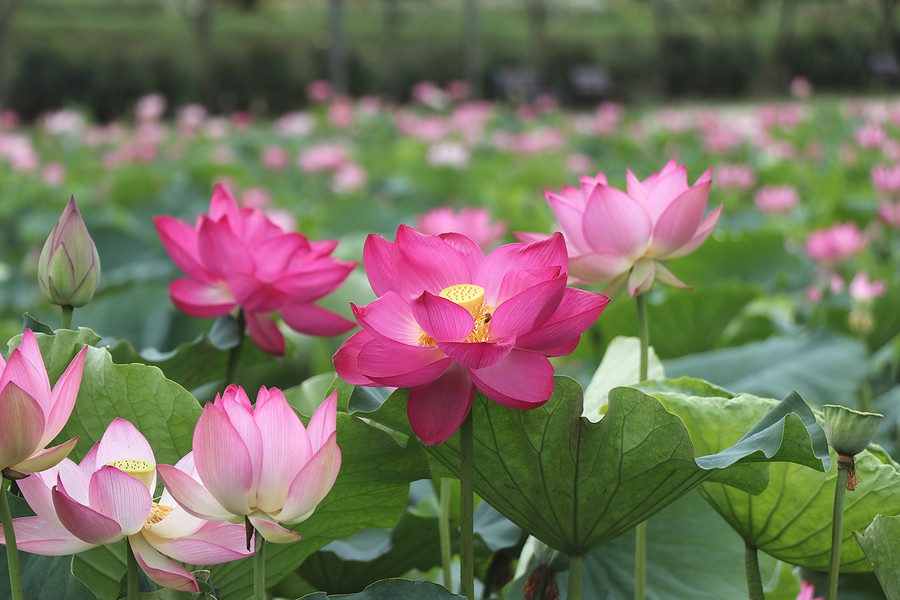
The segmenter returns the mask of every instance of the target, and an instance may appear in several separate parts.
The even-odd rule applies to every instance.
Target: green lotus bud
[[[42,296],[51,303],[62,306],[82,307],[89,302],[98,286],[100,278],[100,262],[96,248],[79,211],[73,196],[71,197],[60,218],[43,247],[38,264],[38,282]]]
[[[843,406],[833,405],[824,405],[825,427],[826,436],[830,445],[839,455],[854,456],[863,451],[870,443],[883,417],[881,414],[857,411]]]

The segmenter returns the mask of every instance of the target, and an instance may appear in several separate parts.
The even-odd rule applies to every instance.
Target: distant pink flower
[[[580,153],[572,153],[567,157],[566,166],[567,170],[573,173],[580,173],[588,171],[592,168],[593,164],[592,158],[586,154]]]
[[[805,581],[801,582],[801,590],[796,599],[797,600],[824,600],[822,596],[814,598],[815,588],[813,585]]]
[[[811,259],[827,265],[839,263],[859,253],[866,245],[865,237],[854,222],[848,222],[812,232],[808,237],[805,244],[805,252]]]
[[[265,167],[272,170],[279,170],[285,167],[289,160],[287,151],[283,148],[275,146],[270,146],[263,151],[262,158],[262,162]]]
[[[473,241],[484,251],[490,249],[496,241],[503,237],[506,231],[506,223],[502,221],[495,223],[490,222],[491,217],[488,209],[465,207],[456,212],[449,207],[442,207],[433,210],[419,217],[416,222],[416,228],[421,232],[427,235],[439,235],[445,233],[460,233]]]
[[[9,354],[9,360],[4,360],[0,355],[0,472],[33,473],[47,469],[59,463],[74,447],[78,438],[73,438],[57,446],[45,448],[61,431],[69,418],[79,392],[87,347],[83,348],[75,357],[52,389],[49,380],[43,359],[33,332],[27,328],[23,333],[21,344]]]
[[[877,192],[886,196],[895,196],[900,194],[900,163],[890,167],[879,165],[872,168],[871,173],[871,179],[873,186]]]
[[[876,149],[881,147],[887,139],[887,135],[883,127],[879,123],[870,122],[855,131],[854,136],[857,144],[860,148],[869,149]]]
[[[335,98],[330,105],[328,111],[328,120],[331,125],[337,128],[345,128],[351,126],[355,120],[352,103],[346,98]]]
[[[339,169],[349,162],[349,156],[345,147],[338,144],[319,144],[321,145],[312,146],[303,151],[298,160],[298,164],[302,171],[307,172],[315,172]]]
[[[884,280],[876,281],[871,281],[865,272],[859,272],[853,278],[850,284],[849,289],[850,296],[855,300],[863,302],[870,301],[884,294],[886,290],[886,284]]]
[[[581,177],[581,189],[565,187],[560,194],[545,192],[547,200],[556,216],[568,247],[570,274],[581,281],[591,283],[608,283],[609,289],[614,290],[624,283],[632,296],[648,291],[656,277],[669,284],[688,287],[658,262],[687,255],[701,245],[711,233],[720,215],[721,206],[704,216],[711,182],[709,170],[692,185],[688,186],[686,168],[672,160],[662,170],[641,181],[629,170],[627,174],[627,193],[608,185],[605,175],[601,173],[595,178]],[[530,241],[544,237],[539,234],[516,234],[521,241]]]
[[[500,247],[485,257],[475,242],[456,232],[432,237],[401,224],[393,243],[373,234],[367,238],[363,253],[367,276],[378,298],[367,306],[352,308],[363,329],[347,340],[333,357],[338,376],[353,385],[410,387],[407,410],[411,428],[425,444],[440,444],[455,432],[470,411],[476,389],[499,404],[520,409],[536,408],[546,402],[553,390],[553,367],[547,357],[566,355],[574,350],[582,333],[595,321],[609,300],[605,296],[567,287],[565,243],[559,234],[533,244],[511,244]]]
[[[185,137],[192,137],[198,134],[202,129],[205,123],[207,116],[207,111],[202,105],[194,104],[181,107],[178,112],[177,121],[177,126],[180,134]]]
[[[334,175],[332,182],[332,189],[338,193],[347,193],[359,190],[364,186],[367,180],[367,173],[363,166],[349,162],[337,170]]]
[[[433,166],[444,166],[458,169],[462,169],[468,166],[469,160],[469,152],[467,148],[459,142],[449,141],[443,141],[435,144],[429,149],[428,156],[428,162]]]
[[[471,87],[468,82],[456,79],[458,80],[452,80],[447,83],[446,89],[452,101],[462,101],[468,98],[471,93]]]
[[[756,177],[753,168],[745,164],[723,164],[715,168],[715,174],[717,186],[722,189],[729,189],[746,190],[752,188],[756,183]]]
[[[900,202],[894,203],[885,202],[880,204],[877,210],[877,216],[894,229],[900,229]]]
[[[165,97],[161,94],[156,93],[144,96],[140,98],[136,106],[135,111],[137,119],[144,122],[149,121],[158,121],[162,116],[165,111],[167,102]]]
[[[789,212],[799,203],[799,196],[795,187],[789,186],[767,186],[758,190],[754,197],[754,204],[760,212],[768,214]]]
[[[341,464],[341,453],[336,440],[337,392],[333,392],[315,411],[306,427],[302,423],[280,390],[261,388],[253,405],[242,388],[231,384],[223,394],[205,405],[194,432],[192,453],[185,457],[185,463],[174,466],[159,465],[159,473],[173,497],[187,512],[202,519],[242,523],[246,517],[266,541],[286,543],[298,540],[301,534],[279,525],[298,523],[308,518],[332,488]]]
[[[167,556],[189,563],[209,565],[232,561],[246,557],[244,526],[208,522],[187,514],[165,490],[157,503],[152,496],[156,486],[156,466],[153,452],[146,440],[128,421],[116,418],[109,426],[101,438],[78,465],[67,458],[51,469],[19,481],[19,487],[36,516],[13,519],[18,547],[23,551],[44,555],[70,555],[127,538],[138,562],[149,578],[165,588],[196,592],[200,589],[195,578],[188,570],[171,560]]]
[[[286,137],[301,137],[311,134],[315,129],[316,123],[315,119],[311,114],[304,112],[293,112],[281,116],[275,123],[274,128],[279,135]]]
[[[439,109],[444,107],[448,102],[448,98],[447,94],[442,88],[432,81],[420,81],[412,86],[411,94],[413,101],[423,104],[431,108]]]
[[[52,162],[45,165],[42,171],[42,178],[47,185],[54,186],[58,186],[65,180],[66,172],[65,166],[57,162]]]
[[[219,185],[213,193],[209,215],[201,214],[193,226],[169,216],[155,217],[154,222],[163,244],[174,262],[188,277],[172,281],[169,288],[171,299],[178,309],[192,316],[202,318],[222,316],[239,307],[243,310],[250,337],[261,349],[272,354],[284,354],[284,338],[271,314],[279,311],[284,322],[293,329],[306,334],[327,336],[341,334],[354,326],[352,322],[312,303],[332,291],[343,282],[356,264],[335,260],[330,255],[338,243],[333,241],[315,242],[298,233],[286,233],[257,208],[240,208],[228,190]]]
[[[790,82],[790,92],[793,97],[804,99],[810,97],[813,92],[813,85],[808,79],[802,76],[794,76]]]
[[[333,88],[330,82],[325,80],[314,80],[307,85],[306,90],[307,98],[313,102],[325,102],[331,99],[333,92]]]

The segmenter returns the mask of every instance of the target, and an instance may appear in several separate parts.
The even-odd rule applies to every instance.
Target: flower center
[[[443,289],[440,293],[440,297],[450,300],[466,309],[472,315],[474,323],[472,331],[466,339],[465,342],[484,342],[488,340],[489,334],[489,324],[492,318],[493,308],[484,303],[485,290],[480,286],[473,284],[457,284]],[[435,340],[423,331],[419,338],[420,345],[428,347],[436,346]]]
[[[153,476],[155,472],[155,465],[148,461],[141,459],[122,459],[108,463],[108,466],[112,466],[134,477],[145,484],[149,488],[153,482]]]
[[[145,523],[145,526],[151,526],[157,524],[166,518],[172,511],[174,507],[153,503],[149,514]]]
[[[470,284],[458,284],[444,288],[438,296],[450,300],[471,312],[483,302],[485,291],[481,286]]]

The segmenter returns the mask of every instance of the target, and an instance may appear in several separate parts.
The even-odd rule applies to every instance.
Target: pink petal
[[[216,279],[203,267],[197,248],[197,235],[195,229],[188,224],[169,216],[158,216],[153,219],[158,234],[165,249],[174,263],[180,270],[191,278],[203,283],[211,283]]]
[[[401,225],[398,229],[392,257],[395,272],[403,274],[399,281],[401,292],[405,295],[419,295],[425,290],[437,295],[445,288],[453,285],[472,282],[473,274],[469,269],[470,261],[452,246],[437,236],[424,235],[405,225]]]
[[[170,297],[177,309],[192,317],[201,318],[210,318],[225,315],[237,305],[230,291],[221,284],[207,284],[189,279],[176,279],[170,283],[169,288]]]
[[[534,270],[549,267],[559,267],[565,270],[568,263],[568,257],[564,240],[561,234],[555,233],[545,240],[529,244],[514,243],[502,246],[493,251],[485,260],[474,282],[486,289],[485,302],[491,306],[499,305],[501,284],[508,272],[515,270]]]
[[[237,272],[228,275],[227,279],[228,287],[234,297],[236,303],[249,312],[272,312],[281,308],[288,300],[290,296],[271,283],[260,280],[255,274]]]
[[[577,344],[580,335],[594,323],[607,305],[610,299],[604,295],[573,288],[567,288],[554,314],[538,328],[517,338],[517,346],[524,349],[540,352],[546,356],[554,356],[559,355],[555,349],[562,346]]]
[[[347,339],[333,356],[333,362],[336,373],[343,380],[354,385],[374,385],[374,382],[360,372],[358,362],[361,350],[365,344],[375,338],[367,331],[363,330],[358,332]]]
[[[155,467],[156,463],[153,451],[146,439],[136,428],[133,424],[124,419],[115,418],[107,428],[102,437],[96,451],[96,466],[108,465],[118,460],[141,460],[146,461]],[[149,488],[155,491],[156,483],[156,475],[154,472]]]
[[[505,359],[490,367],[470,372],[476,386],[489,398],[508,407],[522,409],[531,409],[543,404],[553,393],[553,367],[545,357],[536,353],[518,350],[514,350]]]
[[[304,466],[290,483],[290,487],[282,509],[277,515],[278,520],[290,524],[307,519],[332,488],[339,472],[342,458],[340,450],[336,442],[336,433],[332,433],[322,446]]]
[[[722,204],[706,216],[700,224],[692,238],[686,243],[676,250],[661,258],[672,259],[687,255],[696,249],[708,238],[715,226],[722,211],[723,206]]]
[[[249,250],[242,239],[237,237],[226,222],[215,222],[201,216],[198,228],[198,250],[202,261],[210,273],[218,279],[226,279],[230,273],[253,273],[255,269],[255,262]]]
[[[265,512],[276,512],[284,505],[290,482],[302,468],[313,452],[307,432],[294,411],[288,404],[281,391],[273,388],[265,395],[261,392],[257,402],[254,418],[260,431],[264,433],[261,440],[261,463],[256,505]]]
[[[522,243],[531,243],[545,240],[549,238],[550,234],[539,233],[533,232],[514,232],[513,237],[518,241]]]
[[[28,477],[18,481],[19,488],[34,513],[43,520],[59,528],[64,528],[57,515],[52,498],[51,488],[56,485],[58,479],[70,479],[73,474],[77,477],[81,477],[78,467],[74,462],[69,459],[65,459],[55,467],[43,472],[34,473]],[[87,488],[87,481],[82,485]],[[85,493],[85,503],[87,501]]]
[[[225,509],[202,484],[188,474],[174,467],[167,465],[159,465],[157,469],[168,491],[178,504],[189,513],[201,519],[216,520],[229,520],[237,516]]]
[[[220,564],[247,557],[252,553],[246,550],[245,526],[241,524],[236,524],[217,522],[205,522],[204,526],[197,532],[187,537],[171,539],[160,538],[153,535],[144,534],[144,539],[160,552],[175,559],[189,564],[208,565]]]
[[[32,456],[39,448],[39,444],[44,428],[44,414],[37,401],[22,389],[15,382],[9,381],[0,393],[0,469],[14,466]],[[14,364],[12,356],[9,363]]]
[[[280,234],[270,237],[251,247],[251,251],[256,258],[257,269],[256,274],[259,278],[265,281],[274,282],[288,271],[288,267],[298,253],[309,252],[309,243],[303,236],[296,233]]]
[[[410,303],[395,292],[389,291],[368,305],[360,307],[351,304],[354,314],[361,325],[374,336],[391,340],[414,346],[419,345],[422,329],[417,321]]]
[[[85,360],[88,347],[84,346],[74,358],[54,386],[51,393],[51,409],[40,445],[44,446],[53,440],[60,432],[70,417],[73,408],[80,388]]]
[[[258,534],[268,541],[274,543],[292,543],[301,539],[301,533],[287,529],[268,519],[256,516],[249,516],[248,518]]]
[[[17,546],[20,551],[36,554],[51,556],[62,556],[74,554],[93,548],[95,544],[86,542],[74,536],[65,529],[61,528],[38,517],[24,517],[13,519],[13,526]],[[5,539],[0,539],[0,543],[5,543]],[[4,528],[0,526],[0,533]]]
[[[51,411],[51,388],[41,354],[32,330],[25,330],[19,347],[12,351],[5,368],[0,378],[0,391],[10,382],[14,383],[37,403],[41,410],[42,415],[42,427],[45,425]]]
[[[636,262],[627,279],[627,288],[629,296],[634,297],[649,290],[653,283],[655,275],[655,262],[646,259]]]
[[[259,348],[268,353],[278,356],[284,355],[285,351],[285,342],[277,324],[269,314],[247,312],[245,315],[248,333],[250,337]]]
[[[163,587],[174,590],[188,592],[199,592],[199,587],[193,575],[183,567],[163,556],[144,539],[142,535],[130,535],[129,539],[130,547],[139,565],[151,580]]]
[[[450,300],[438,296],[425,291],[410,304],[413,314],[421,329],[437,341],[461,341],[465,339],[473,332],[474,322],[471,312]]]
[[[216,184],[210,202],[210,218],[216,221],[218,221],[224,218],[230,219],[235,227],[240,223],[240,217],[237,202],[226,186],[220,184]]]
[[[580,281],[588,283],[601,283],[627,272],[633,264],[631,260],[618,254],[611,254],[591,253],[572,258],[569,263],[569,274]]]
[[[335,390],[321,403],[314,412],[306,428],[306,432],[309,437],[310,444],[313,449],[321,448],[336,430],[338,392]]]
[[[587,241],[593,250],[601,254],[614,254],[632,260],[642,255],[648,246],[652,230],[652,221],[643,206],[615,188],[604,186],[598,186],[588,202],[583,223],[583,230]]]
[[[100,545],[118,541],[122,536],[122,528],[116,520],[76,501],[68,495],[62,485],[58,483],[52,490],[52,497],[56,513],[61,523],[66,529],[77,537],[91,544]]]
[[[678,278],[660,263],[655,261],[655,276],[663,283],[684,289],[690,290],[692,288]]]
[[[524,270],[515,269],[507,272],[503,278],[497,297],[496,302],[493,306],[497,307],[514,296],[540,283],[554,279],[560,276],[561,272],[565,276],[565,269],[558,266],[549,266],[532,269]]]
[[[640,180],[635,176],[631,169],[626,169],[626,192],[628,196],[641,203],[645,203],[647,195],[647,191]]]
[[[553,279],[539,283],[519,293],[505,301],[496,308],[490,322],[491,339],[526,334],[547,320],[557,308],[563,296],[566,286],[567,277],[563,275]]]
[[[105,465],[92,476],[89,486],[90,507],[115,520],[120,526],[123,534],[131,535],[141,530],[150,512],[152,504],[152,498],[150,492],[145,484],[136,478],[115,467]]]
[[[250,453],[243,439],[224,413],[212,404],[207,404],[204,408],[195,430],[193,441],[194,459],[197,471],[203,484],[224,509],[235,515],[245,515],[251,512],[248,496],[253,484],[253,470]],[[169,488],[174,497],[178,499],[175,491]]]
[[[459,253],[468,264],[468,270],[472,273],[476,273],[483,259],[484,255],[479,245],[469,237],[460,233],[450,232],[440,234],[439,237],[447,244]]]
[[[684,246],[695,234],[701,222],[706,207],[709,190],[711,183],[706,182],[690,189],[671,201],[659,217],[654,227],[651,254],[654,257],[666,256]]]
[[[578,190],[573,190],[578,193],[567,196],[562,196],[545,192],[545,197],[556,217],[566,241],[570,253],[582,254],[591,250],[583,234],[582,223],[586,206],[583,194]]]
[[[254,408],[242,387],[232,384],[227,387],[223,395],[215,401],[216,408],[220,409],[219,416],[225,415],[228,421],[234,429],[247,451],[250,459],[251,471],[250,487],[248,493],[251,505],[255,502],[260,478],[262,473],[263,449],[263,433],[256,422]],[[261,397],[269,394],[265,387],[258,392]],[[198,456],[195,452],[195,462]],[[203,454],[204,458],[209,455]]]
[[[495,364],[507,356],[516,344],[514,335],[505,339],[494,342],[439,342],[440,349],[454,361],[469,369],[481,369]]]
[[[330,258],[321,259],[298,272],[281,277],[275,281],[275,285],[289,296],[292,302],[301,302],[305,303],[320,299],[331,292],[344,282],[357,263],[349,262],[339,262]]]
[[[442,374],[451,362],[440,349],[407,345],[384,339],[372,339],[364,345],[357,358],[357,365],[361,374],[371,381],[380,385],[396,387],[411,387],[431,382]]]
[[[686,171],[685,167],[679,166],[664,174],[661,172],[659,177],[647,190],[647,194],[644,205],[653,222],[657,224],[661,216],[671,205],[675,199],[681,195],[688,189]]]
[[[55,466],[61,462],[74,448],[78,440],[77,436],[67,441],[54,447],[41,450],[27,459],[17,464],[12,466],[14,470],[27,473],[40,472]]]
[[[381,296],[390,290],[399,291],[400,285],[391,261],[394,244],[375,234],[370,234],[366,239],[363,250],[363,261],[367,277],[376,296]]]
[[[321,336],[336,336],[356,327],[356,323],[330,311],[310,303],[298,302],[290,302],[281,309],[282,319],[294,330],[308,335]]]
[[[442,376],[431,383],[412,388],[409,393],[407,409],[410,425],[419,439],[427,445],[435,445],[446,441],[460,426],[470,411],[475,391],[468,373],[463,366],[453,364]]]

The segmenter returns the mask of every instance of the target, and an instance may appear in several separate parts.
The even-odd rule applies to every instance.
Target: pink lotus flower
[[[161,586],[182,591],[198,591],[197,581],[190,572],[164,555],[192,564],[217,564],[247,557],[244,526],[221,523],[210,523],[187,514],[165,490],[158,503],[153,501],[152,493],[156,486],[156,465],[152,450],[146,440],[130,422],[117,418],[109,426],[101,439],[88,453],[79,466],[68,458],[53,468],[20,481],[19,486],[36,516],[13,519],[18,547],[27,552],[45,555],[68,555],[115,542],[127,537],[136,559],[148,576]]]
[[[799,197],[797,191],[793,186],[766,186],[757,191],[754,197],[754,203],[759,211],[766,214],[781,213],[789,212],[799,203]]]
[[[330,256],[336,245],[335,241],[313,242],[298,233],[286,233],[257,208],[240,208],[226,188],[217,184],[211,202],[209,215],[200,215],[194,227],[169,216],[155,217],[154,222],[163,244],[175,263],[188,277],[172,281],[169,289],[172,300],[177,308],[189,315],[202,318],[223,316],[239,306],[244,312],[250,337],[264,351],[279,355],[285,352],[284,339],[270,313],[279,311],[283,320],[294,330],[311,335],[329,336],[342,333],[355,326],[352,322],[312,303],[335,289],[349,274],[356,263],[338,261]]]
[[[336,441],[336,418],[337,392],[332,393],[313,414],[305,428],[279,389],[260,388],[254,408],[242,388],[232,385],[212,403],[206,403],[194,433],[192,458],[194,470],[164,465],[159,466],[159,472],[171,494],[189,513],[206,520],[244,522],[245,516],[265,539],[277,543],[291,542],[300,538],[300,534],[278,525],[299,523],[309,517],[334,484],[341,464],[341,453]]]
[[[409,387],[408,417],[413,430],[424,443],[434,445],[447,440],[470,412],[476,388],[494,401],[513,408],[528,409],[542,405],[553,393],[553,368],[547,357],[566,355],[574,350],[582,332],[594,322],[609,300],[605,296],[567,287],[565,243],[559,233],[537,243],[504,245],[485,257],[475,242],[460,234],[425,235],[401,224],[394,243],[372,234],[367,238],[363,253],[367,276],[378,299],[366,306],[352,308],[363,329],[347,340],[333,358],[338,376],[355,385]]]
[[[743,164],[724,164],[717,167],[715,171],[717,186],[723,189],[729,189],[746,190],[752,188],[756,183],[756,178],[754,170],[749,165]]]
[[[900,164],[889,167],[881,165],[873,167],[871,171],[871,179],[873,186],[878,193],[887,196],[895,196],[900,193]]]
[[[57,446],[44,449],[60,432],[70,416],[80,387],[87,348],[83,348],[75,357],[55,385],[51,388],[46,369],[33,332],[26,329],[19,347],[13,350],[6,362],[0,355],[0,470],[6,475],[38,472],[52,467],[64,459],[74,447],[78,438],[73,438]]]
[[[502,221],[495,223],[490,222],[490,214],[488,209],[465,207],[456,212],[449,207],[440,207],[420,216],[416,222],[416,228],[421,232],[427,235],[438,235],[444,233],[459,233],[474,241],[483,251],[487,251],[498,240],[506,233],[506,224]]]
[[[687,255],[700,246],[710,234],[719,217],[721,206],[704,217],[711,180],[709,170],[690,187],[687,182],[686,169],[672,160],[662,170],[641,182],[628,170],[627,194],[608,185],[605,175],[601,173],[596,177],[581,177],[581,189],[565,187],[560,194],[544,193],[557,218],[568,246],[570,275],[581,281],[591,283],[608,283],[608,289],[615,290],[627,282],[628,293],[633,296],[647,291],[657,277],[669,284],[688,287],[658,262]],[[522,242],[540,239],[546,236],[525,233],[516,235]]]
[[[864,272],[858,272],[853,278],[849,286],[849,292],[851,297],[855,300],[862,302],[868,302],[884,294],[886,290],[886,284],[884,280],[874,281],[870,280],[868,275]]]
[[[322,145],[313,146],[303,151],[298,160],[298,166],[305,172],[309,173],[330,170],[337,170],[349,163],[349,157],[346,149],[342,146],[338,144],[320,144]]]
[[[824,597],[814,597],[815,591],[815,586],[805,581],[802,581],[801,586],[801,590],[796,599],[797,600],[824,600]]]
[[[884,202],[878,206],[877,213],[878,217],[893,228],[900,229],[900,202],[894,203]]]
[[[806,254],[815,261],[829,265],[838,263],[848,259],[861,251],[866,245],[865,237],[854,222],[837,224],[829,228],[812,232],[807,239],[805,245]]]

